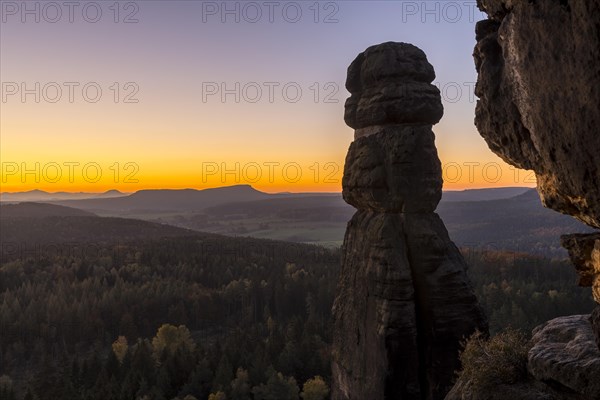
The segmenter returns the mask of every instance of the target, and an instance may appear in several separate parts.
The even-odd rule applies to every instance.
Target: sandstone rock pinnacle
[[[432,84],[435,74],[424,53],[411,44],[389,42],[371,47],[357,57],[348,70],[347,87],[351,94],[346,104],[345,120],[355,131],[355,139],[348,152],[343,179],[343,196],[346,201],[358,209],[348,225],[344,241],[341,274],[334,306],[333,373],[332,396],[333,400],[442,399],[451,387],[459,362],[460,342],[476,330],[487,332],[487,324],[466,274],[466,264],[459,251],[450,239],[442,221],[434,211],[441,198],[442,173],[431,126],[442,118],[443,110],[439,90]]]

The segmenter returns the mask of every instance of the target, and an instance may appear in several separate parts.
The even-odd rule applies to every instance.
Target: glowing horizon
[[[114,189],[127,193],[145,189],[204,188],[248,184],[264,192],[340,192],[345,155],[354,133],[343,122],[346,69],[355,56],[370,45],[390,40],[411,42],[423,49],[435,68],[446,116],[434,127],[439,155],[444,167],[445,190],[536,185],[531,173],[515,170],[491,153],[473,125],[475,102],[473,91],[476,75],[471,53],[475,42],[474,24],[482,17],[469,2],[432,2],[423,9],[406,7],[422,2],[284,2],[277,9],[256,11],[243,2],[154,1],[150,2],[120,2],[118,10],[100,2],[100,14],[78,8],[71,15],[64,10],[61,15],[40,2],[24,12],[20,2],[3,2],[0,41],[1,100],[0,139],[0,193],[34,190],[99,193]]]

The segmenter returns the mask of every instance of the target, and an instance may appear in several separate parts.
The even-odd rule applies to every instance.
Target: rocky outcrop
[[[508,378],[509,374],[502,374],[506,379],[485,385],[475,384],[463,375],[459,379],[446,398],[447,400],[581,400],[600,399],[600,349],[596,348],[588,314],[556,318],[534,329],[527,356],[527,371],[517,379]]]
[[[477,104],[475,123],[491,149],[510,164],[535,171],[542,200],[547,207],[575,217],[593,227],[600,228],[600,139],[598,132],[600,121],[600,0],[577,1],[573,0],[478,0],[479,8],[488,14],[489,19],[478,23],[476,29],[477,43],[474,54],[476,67],[479,74],[476,93],[480,99]],[[531,380],[510,386],[510,389],[542,389],[544,399],[600,399],[600,350],[600,309],[596,309],[591,316],[558,317],[534,330],[533,346],[527,359]],[[592,286],[595,300],[600,303],[600,233],[563,236],[562,243],[568,250],[579,275],[581,286]],[[468,399],[468,382],[459,382],[452,391],[453,399]]]
[[[459,251],[449,238],[443,223],[434,211],[441,197],[442,175],[431,125],[439,121],[443,113],[439,91],[431,83],[436,76],[423,51],[409,44],[391,42],[371,47],[357,57],[348,70],[347,88],[352,93],[346,104],[345,118],[348,125],[356,129],[346,160],[343,182],[344,200],[358,209],[348,225],[344,241],[340,280],[333,310],[334,326],[332,376],[332,396],[333,400],[442,399],[450,388],[459,362],[460,341],[476,330],[487,331],[487,324],[466,275],[466,265]]]
[[[571,258],[580,277],[580,286],[593,287],[593,294],[596,301],[600,303],[600,232],[593,234],[582,234],[564,235],[561,239],[561,243],[568,251]]]
[[[534,329],[532,341],[533,346],[529,352],[528,361],[528,368],[531,374],[539,381],[554,385],[555,387],[566,388],[568,392],[578,393],[590,399],[600,399],[600,350],[595,344],[595,338],[591,328],[589,315],[579,315],[575,316],[556,318]]]
[[[600,136],[598,132],[600,122],[600,0],[579,1],[557,0],[520,1],[516,0],[479,0],[479,7],[489,15],[489,19],[477,24],[477,43],[474,54],[476,67],[479,74],[476,92],[480,99],[476,108],[476,125],[491,149],[510,164],[535,171],[542,200],[547,207],[575,217],[593,227],[600,228]],[[568,235],[563,240],[581,277],[580,285],[593,287],[595,299],[600,303],[600,288],[598,252],[591,251],[599,235]],[[595,322],[595,329],[600,343],[600,326]]]
[[[592,287],[593,295],[595,300],[600,304],[600,233],[595,234],[582,234],[564,235],[561,241],[562,245],[567,249],[571,258],[580,277],[579,286]],[[600,306],[598,306],[592,315],[591,321],[598,345],[600,346]]]
[[[571,0],[479,0],[480,9],[488,13],[490,19],[477,23],[477,44],[474,55],[479,76],[476,91],[479,100],[476,109],[476,126],[493,151],[510,164],[535,171],[542,200],[547,207],[573,216],[593,227],[600,228],[600,136],[598,132],[600,119],[600,0],[575,1]]]

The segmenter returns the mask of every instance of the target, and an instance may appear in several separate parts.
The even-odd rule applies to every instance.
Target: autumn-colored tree
[[[112,345],[112,349],[118,361],[122,364],[125,357],[128,351],[128,344],[127,340],[125,336],[119,336]]]
[[[321,376],[317,376],[311,379],[310,379],[304,383],[302,392],[301,396],[303,400],[325,400],[329,394],[329,388],[327,384]]]
[[[163,324],[159,329],[152,341],[153,353],[155,360],[159,361],[164,353],[170,354],[174,354],[177,349],[181,348],[185,351],[190,353],[195,350],[196,345],[191,336],[189,329],[182,325],[178,327],[168,324]]]

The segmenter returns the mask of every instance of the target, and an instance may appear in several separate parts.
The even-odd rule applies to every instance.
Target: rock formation
[[[600,228],[600,136],[598,132],[600,125],[600,1],[548,0],[527,1],[517,0],[479,0],[480,6],[491,18],[477,24],[477,44],[474,55],[479,77],[475,92],[480,99],[476,111],[476,126],[492,150],[510,164],[535,171],[542,200],[547,207],[573,216],[593,227]]]
[[[575,1],[563,0],[539,0],[534,2],[514,0],[478,0],[480,7],[490,18],[477,24],[477,43],[474,54],[479,77],[475,93],[480,97],[476,110],[476,125],[491,149],[510,164],[535,171],[542,200],[547,207],[575,217],[593,227],[600,229],[600,87],[600,0]],[[578,271],[581,275],[580,285],[593,286],[595,299],[600,303],[600,262],[598,254],[600,250],[600,235],[572,235],[564,238],[563,243],[569,250]],[[594,315],[596,335],[600,343],[600,327],[597,310]],[[585,248],[597,251],[578,251]],[[585,260],[581,257],[593,257]]]
[[[596,347],[588,315],[576,315],[553,319],[535,329],[531,340],[527,366],[528,376],[517,381],[508,375],[504,375],[505,382],[496,382],[491,386],[476,385],[462,376],[447,396],[446,400],[581,400],[600,399],[600,350]]]
[[[334,307],[333,372],[332,396],[333,400],[442,399],[450,388],[459,365],[460,342],[476,330],[487,332],[487,323],[475,297],[466,273],[466,264],[459,251],[450,239],[442,221],[434,212],[441,198],[442,174],[431,127],[439,121],[443,113],[439,90],[431,84],[436,75],[422,50],[409,44],[390,42],[371,47],[357,57],[348,69],[347,89],[352,93],[346,104],[345,121],[355,132],[355,139],[348,152],[343,179],[344,200],[358,209],[348,225],[344,241],[341,274]]]
[[[578,393],[590,399],[600,399],[600,350],[595,345],[595,339],[589,321],[589,316],[576,315],[554,319],[536,328],[533,333],[532,342],[533,346],[529,352],[528,368],[533,377],[542,382],[552,382],[573,392]]]
[[[478,23],[476,28],[477,44],[473,55],[479,76],[476,91],[478,98],[475,123],[491,149],[510,164],[535,171],[542,200],[547,207],[575,217],[593,227],[600,227],[600,0],[538,0],[534,1],[512,0],[478,0],[479,8],[488,14],[489,19]],[[595,345],[600,343],[600,307],[590,316],[565,317],[554,320],[537,329],[534,336],[534,346],[529,354],[529,370],[539,383],[548,382],[562,394],[558,397],[550,394],[548,398],[600,398],[598,389],[600,353]],[[592,286],[595,300],[600,303],[600,234],[576,234],[563,237],[562,244],[568,249],[583,286]],[[588,339],[593,327],[597,342]]]
[[[600,304],[600,233],[593,234],[580,234],[564,235],[561,240],[562,246],[567,249],[572,260],[579,275],[579,286],[592,287],[593,297]],[[598,345],[600,348],[600,306],[597,306],[590,319],[595,333]]]

